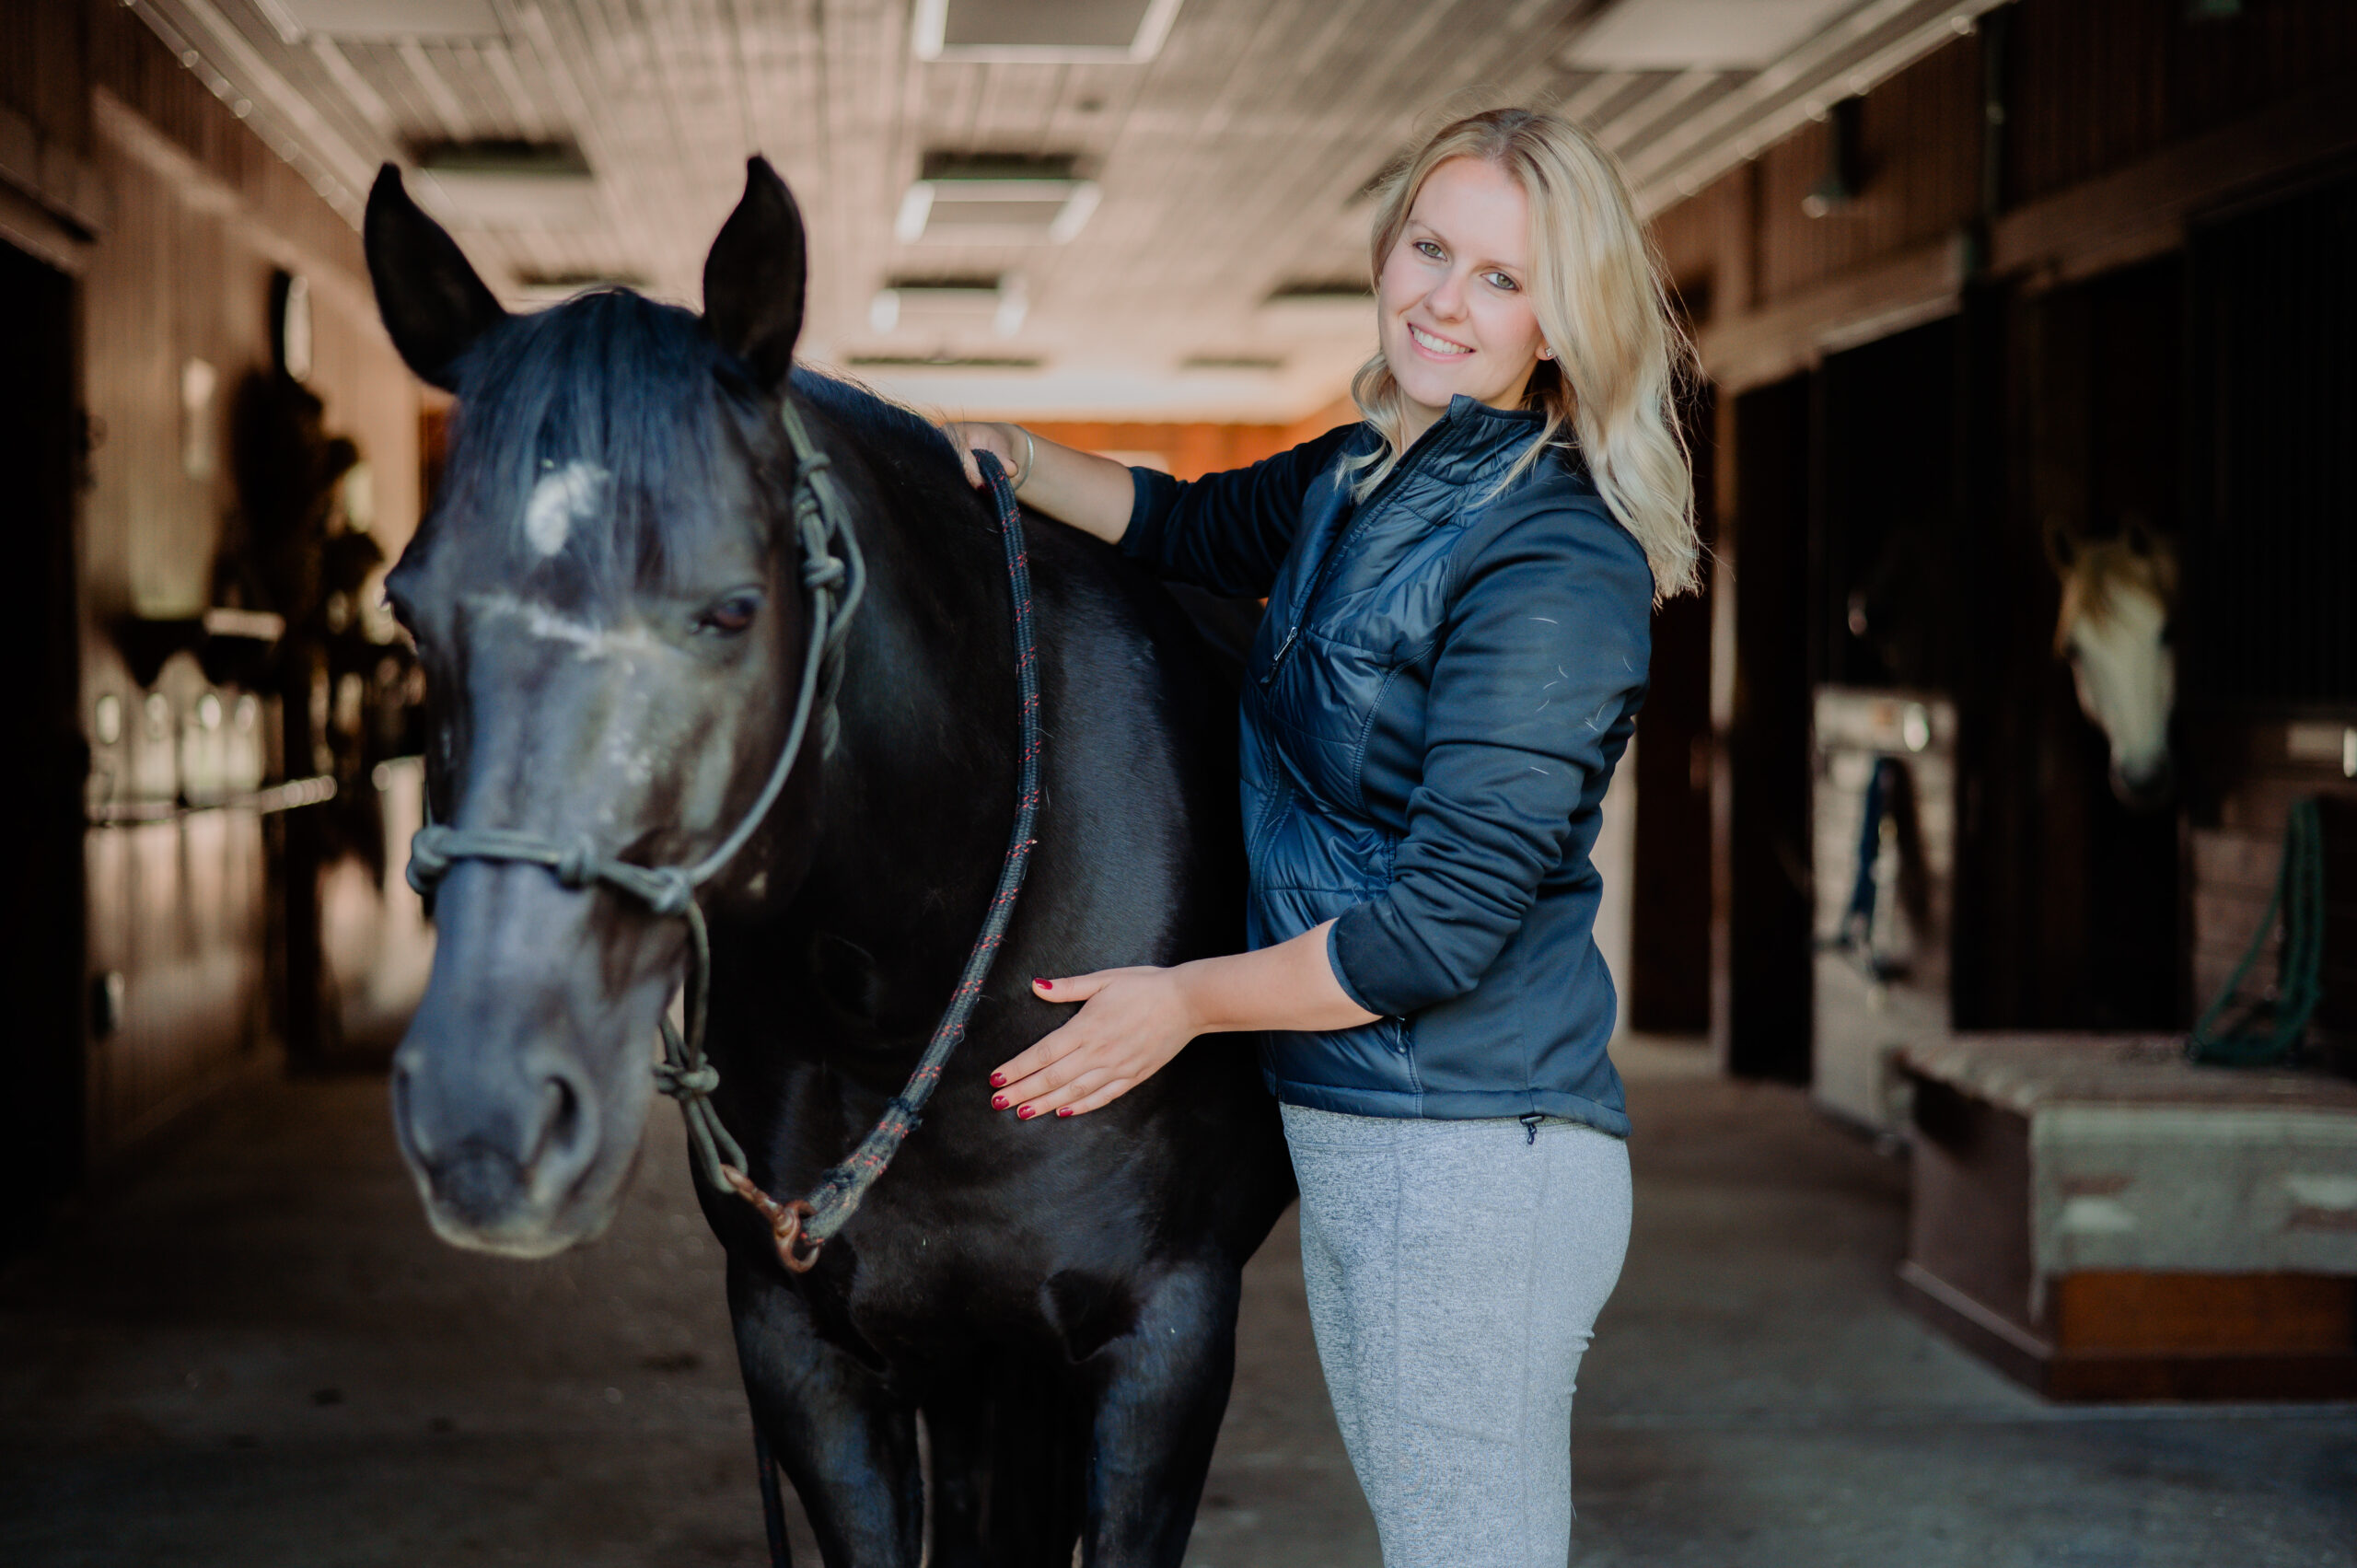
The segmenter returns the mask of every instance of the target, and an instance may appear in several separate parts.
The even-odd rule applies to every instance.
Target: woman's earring
[[[1538,357],[1541,360],[1550,360],[1554,358],[1554,353],[1550,347],[1542,346],[1538,353]]]

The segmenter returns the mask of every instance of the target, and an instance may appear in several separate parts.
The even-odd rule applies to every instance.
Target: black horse
[[[444,490],[389,589],[429,672],[431,796],[438,819],[462,829],[509,828],[649,866],[684,864],[712,850],[759,795],[791,720],[806,633],[779,400],[791,398],[830,456],[869,566],[830,745],[814,734],[762,830],[702,896],[711,924],[714,1101],[769,1193],[793,1198],[848,1151],[902,1086],[985,915],[1015,807],[1019,728],[1009,590],[995,519],[933,426],[849,385],[791,369],[805,294],[805,231],[784,183],[760,159],[706,262],[704,317],[616,290],[511,318],[389,168],[370,198],[365,239],[384,321],[411,367],[459,400]],[[935,1563],[1066,1564],[1077,1537],[1092,1564],[1179,1562],[1231,1382],[1239,1271],[1292,1194],[1279,1125],[1243,1037],[1210,1037],[1106,1110],[1025,1123],[991,1108],[985,1073],[1060,1021],[1026,979],[1237,948],[1242,873],[1228,694],[1174,601],[1115,552],[1061,526],[1034,524],[1031,552],[1047,750],[1030,878],[967,1040],[900,1157],[808,1274],[788,1274],[750,1207],[705,1190],[755,1420],[802,1497],[830,1565],[916,1565],[931,1505]],[[683,927],[604,889],[571,889],[540,865],[464,860],[438,886],[434,978],[394,1066],[397,1132],[437,1231],[454,1244],[529,1258],[595,1237],[614,1212],[649,1110],[651,1041],[683,969]],[[920,1480],[918,1412],[930,1437],[931,1496]]]

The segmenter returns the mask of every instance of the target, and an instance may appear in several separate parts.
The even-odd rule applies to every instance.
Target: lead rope
[[[2322,994],[2321,972],[2326,917],[2323,839],[2319,805],[2314,796],[2294,800],[2288,814],[2281,860],[2270,902],[2240,962],[2201,1016],[2187,1042],[2187,1057],[2199,1063],[2247,1067],[2282,1065],[2293,1060]],[[2279,914],[2282,935],[2278,981],[2270,996],[2245,1003],[2242,988],[2278,929]],[[2257,1027],[2261,1012],[2269,1014],[2267,1029]]]
[[[1041,744],[1036,647],[1027,553],[1017,502],[1005,475],[990,453],[975,454],[995,502],[1004,543],[1012,601],[1022,744],[1016,815],[998,885],[953,995],[912,1074],[873,1128],[844,1160],[822,1175],[806,1197],[780,1204],[731,1164],[722,1167],[726,1182],[770,1222],[780,1260],[791,1272],[806,1272],[815,1264],[820,1248],[847,1224],[908,1136],[963,1036],[1011,919],[1028,867],[1039,800],[1039,770]]]
[[[1015,492],[994,457],[977,451],[977,462],[992,491],[1004,540],[1013,610],[1022,743],[1016,818],[997,889],[953,996],[910,1081],[853,1154],[823,1175],[807,1196],[781,1205],[745,1176],[737,1160],[719,1164],[722,1178],[769,1220],[781,1263],[795,1274],[812,1269],[825,1242],[843,1227],[909,1134],[963,1035],[1009,923],[1028,866],[1038,805],[1041,738],[1036,652],[1028,559]],[[778,1468],[756,1421],[754,1443],[765,1533],[772,1568],[793,1568]],[[694,1103],[710,1121],[714,1142],[728,1137],[701,1097]],[[666,1024],[666,1049],[668,1053],[674,1038]],[[715,1081],[709,1067],[700,1068],[707,1080]]]

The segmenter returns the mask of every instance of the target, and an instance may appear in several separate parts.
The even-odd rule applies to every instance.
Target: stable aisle
[[[42,1249],[0,1269],[0,1560],[17,1568],[528,1563],[575,1568],[762,1562],[749,1435],[721,1300],[718,1251],[694,1208],[677,1118],[658,1116],[624,1214],[600,1246],[538,1265],[461,1255],[432,1239],[392,1144],[381,1082],[371,1077],[264,1086],[144,1174],[78,1207]],[[2007,1568],[2066,1564],[2184,1568],[2357,1565],[2357,1410],[2068,1410],[2041,1406],[1903,1315],[1891,1286],[1904,1222],[1905,1168],[1820,1121],[1795,1092],[1709,1077],[1693,1047],[1638,1044],[1627,1049],[1639,1199],[1631,1260],[1585,1367],[1576,1433],[1580,1568]],[[1237,1388],[1189,1560],[1191,1568],[1375,1568],[1374,1539],[1329,1414],[1309,1337],[1289,1214],[1248,1272]]]

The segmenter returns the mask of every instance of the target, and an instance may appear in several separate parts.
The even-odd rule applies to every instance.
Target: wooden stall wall
[[[2214,428],[2189,379],[2184,250],[2211,217],[2357,158],[2357,10],[2330,0],[2269,0],[2220,18],[2142,0],[2021,0],[1658,215],[1659,247],[1698,321],[1698,343],[1723,410],[1722,552],[1713,570],[1717,690],[1719,983],[1748,986],[1748,998],[1715,998],[1722,1056],[1741,1070],[1790,1070],[1785,1040],[1806,1033],[1806,995],[1744,949],[1794,874],[1771,851],[1801,830],[1784,765],[1747,716],[1791,706],[1807,681],[1859,679],[1861,661],[1842,633],[1854,551],[1895,512],[1953,507],[1952,599],[1964,613],[1937,664],[1961,703],[1959,865],[1955,943],[1956,1022],[1984,1028],[2140,1028],[2184,1022],[2215,960],[2208,930],[2205,867],[2241,863],[2258,852],[2204,848],[2180,869],[2172,813],[2138,818],[2108,796],[2103,740],[2081,714],[2050,642],[2060,595],[2042,541],[2051,523],[2102,536],[2132,517],[2165,537],[2201,526],[2178,502],[2195,482],[2184,459]],[[1953,454],[1945,481],[1927,463],[1910,494],[1860,494],[1856,480],[1875,454],[1871,410],[1842,391],[1857,350],[1949,317],[1956,326],[1889,415]],[[2338,392],[2313,378],[2287,396],[2245,390],[2241,406],[2311,455],[2333,449]],[[1810,649],[1797,659],[1756,631],[1780,615],[1746,600],[1797,591],[1760,541],[1787,528],[1797,505],[1814,602],[1792,630]],[[2347,315],[2344,262],[2340,274],[2265,333],[2309,345]],[[2340,492],[2274,510],[2316,514],[2305,538],[2352,537]],[[2340,230],[2314,214],[2273,246],[2339,257]],[[2345,589],[2348,563],[2314,560],[2293,575],[2319,595]],[[2272,493],[2245,462],[2236,522],[2217,539],[2249,535],[2251,500]],[[2198,835],[2230,809],[2216,794],[2189,796]],[[2244,291],[2280,317],[2295,308],[2271,283]],[[2252,567],[2231,551],[2224,569],[2189,575],[2214,585]],[[2283,749],[2282,735],[2227,746],[2234,757]],[[2188,711],[2207,701],[2190,670]],[[2253,842],[2282,828],[2263,813]],[[2338,723],[2339,708],[2292,716]],[[2200,931],[2172,929],[2187,909]]]
[[[2190,416],[2200,433],[2184,493],[2186,712],[2191,1006],[2200,1006],[2225,984],[2265,916],[2293,802],[2322,796],[2327,913],[2317,1043],[2350,1070],[2357,1066],[2357,486],[2348,461],[2357,407],[2349,367],[2357,361],[2357,312],[2347,285],[2357,271],[2357,177],[2342,174],[2200,225],[2189,252]],[[2253,979],[2254,988],[2277,981],[2273,953]]]
[[[373,526],[387,554],[397,554],[417,518],[417,404],[411,380],[376,326],[353,229],[121,6],[62,3],[7,7],[0,95],[0,232],[64,247],[78,269],[78,407],[67,423],[87,434],[75,528],[78,664],[66,696],[88,764],[80,790],[85,920],[82,1161],[102,1163],[271,1056],[271,889],[260,785],[311,768],[276,754],[277,714],[263,683],[201,658],[200,620],[218,598],[240,526],[236,418],[241,394],[273,369],[273,280],[295,273],[311,284],[312,391],[324,401],[326,427],[356,441],[371,471]]]
[[[2322,94],[2335,95],[2357,69],[2357,8],[2338,0],[2247,0],[2234,16],[2205,21],[2189,17],[2192,7],[2129,0],[2026,0],[2013,7],[2003,193],[2008,207],[2026,207],[2074,187],[2086,186],[2181,145]]]

